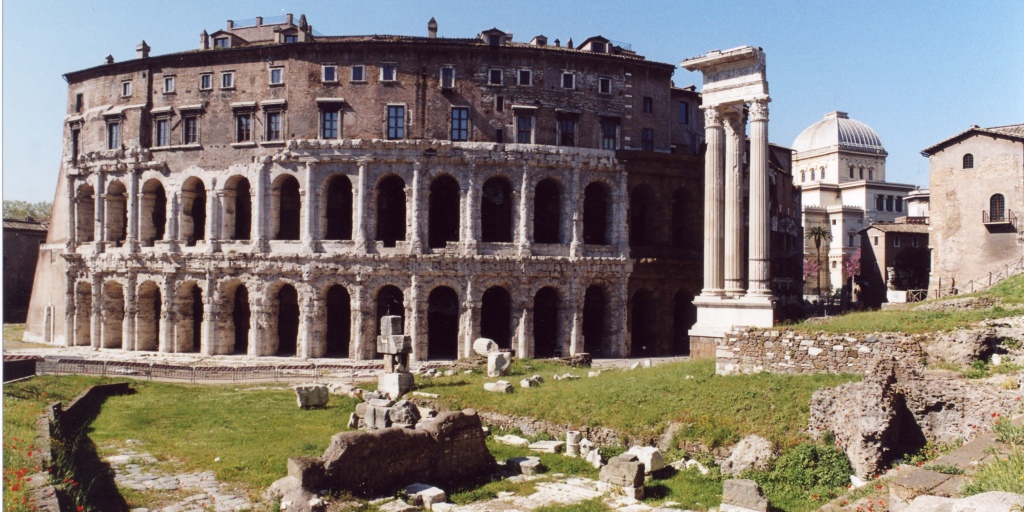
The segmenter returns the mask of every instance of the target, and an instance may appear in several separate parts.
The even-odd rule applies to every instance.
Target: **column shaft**
[[[771,295],[770,282],[770,213],[768,163],[768,97],[752,101],[750,109],[751,124],[750,193],[749,254],[749,294],[766,297]]]
[[[354,202],[355,207],[354,216],[353,237],[358,250],[364,250],[366,241],[365,224],[366,180],[366,164],[362,161],[358,167],[357,187],[356,188]]]
[[[419,253],[423,252],[422,243],[420,215],[420,196],[420,163],[415,162],[413,168],[411,203],[411,207],[406,209],[407,220],[411,214],[411,221],[406,224],[411,226],[411,238],[410,253]],[[378,216],[381,212],[377,212]],[[378,224],[380,220],[378,217]]]
[[[725,261],[724,276],[725,292],[727,296],[738,297],[745,293],[743,251],[744,232],[743,211],[743,158],[745,138],[745,121],[741,113],[734,113],[726,117],[724,125],[725,139],[725,229],[724,251]]]
[[[313,163],[306,166],[306,171],[304,183],[304,201],[302,213],[302,243],[303,251],[308,252],[314,252],[314,242],[318,239],[315,213],[318,209],[316,203],[316,194],[314,188],[314,178],[315,172]]]
[[[705,121],[705,134],[707,146],[705,157],[705,168],[704,257],[704,285],[701,295],[707,297],[715,297],[723,295],[724,289],[723,266],[724,232],[724,174],[725,152],[724,137],[721,112],[714,106],[704,107]]]

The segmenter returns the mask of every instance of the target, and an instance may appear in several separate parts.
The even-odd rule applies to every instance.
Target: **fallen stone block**
[[[487,338],[478,338],[473,343],[473,350],[478,355],[486,357],[489,353],[494,352],[499,350],[499,347],[495,341]]]
[[[586,452],[583,458],[595,468],[600,468],[604,465],[600,454],[599,450],[594,449]]]
[[[744,479],[730,479],[723,482],[723,492],[722,503],[719,509],[720,512],[768,512],[769,508],[769,503],[758,484],[752,480]]]
[[[524,379],[520,381],[520,384],[523,389],[524,388],[539,387],[539,383],[530,379]]]
[[[511,435],[499,436],[494,436],[494,440],[499,443],[511,446],[521,447],[525,447],[529,446],[530,442],[526,439],[521,437],[509,434]]]
[[[329,391],[327,385],[311,384],[296,385],[295,388],[298,406],[303,409],[318,408],[323,407],[329,402]]]
[[[383,504],[377,508],[382,512],[415,512],[419,509],[417,507],[409,504],[402,500],[396,500]]]
[[[636,500],[643,500],[645,495],[644,493],[644,489],[641,485],[640,487],[623,487],[622,490],[625,495],[629,498]]]
[[[406,400],[401,400],[388,410],[389,418],[392,425],[397,426],[402,426],[408,428],[412,428],[421,418],[418,408],[413,404]]]
[[[562,449],[564,445],[564,442],[558,441],[538,441],[529,445],[529,449],[532,451],[544,453],[559,453]]]
[[[767,469],[774,455],[774,451],[771,442],[764,438],[756,435],[751,435],[744,438],[735,446],[730,455],[721,466],[722,473],[726,475],[737,475],[748,469],[754,469],[763,470]]]
[[[414,378],[412,374],[407,372],[400,372],[396,373],[381,373],[378,377],[378,390],[393,400],[397,400],[406,393],[412,390],[414,386]]]
[[[634,488],[643,486],[644,478],[644,472],[643,465],[635,455],[626,453],[610,459],[608,462],[601,470],[599,476],[600,481],[623,488],[630,487]]]
[[[406,492],[413,504],[432,510],[436,504],[445,502],[447,498],[445,491],[436,487],[420,483],[416,483],[410,485],[405,488]]]
[[[657,448],[652,447],[632,446],[627,453],[635,454],[644,466],[645,474],[650,474],[664,468],[665,466],[662,454]]]
[[[915,498],[902,512],[951,512],[953,505],[958,500],[946,497],[930,496],[925,495]]]
[[[540,457],[529,456],[525,457],[519,457],[511,458],[506,461],[506,467],[510,472],[531,476],[539,474],[543,472],[544,468],[539,458]]]
[[[1007,492],[1002,492],[994,491],[974,495],[969,497],[958,500],[952,507],[952,512],[1012,512],[1020,510],[1021,505],[1024,504],[1024,494],[1018,494]]]
[[[506,393],[512,393],[514,388],[511,384],[506,381],[501,380],[496,382],[490,383],[484,383],[484,389],[491,392]]]
[[[488,359],[487,372],[488,377],[498,377],[508,375],[510,369],[512,358],[512,354],[509,352],[491,352],[487,354]]]

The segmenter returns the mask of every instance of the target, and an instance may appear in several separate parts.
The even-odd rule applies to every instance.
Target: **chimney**
[[[556,47],[561,47],[560,40],[556,38],[554,41],[554,46]]]
[[[303,31],[311,30],[311,28],[308,24],[308,23],[304,14],[301,14],[300,17],[298,24],[299,29]]]
[[[149,53],[151,49],[143,39],[136,47],[137,54],[137,58],[142,59],[149,57]]]
[[[234,24],[233,20],[227,20],[227,30],[233,30],[234,26]]]
[[[256,18],[256,26],[259,27],[263,25],[263,17],[259,16],[257,17]]]
[[[292,13],[288,13],[287,15],[286,13],[286,25],[290,26],[293,25],[293,15]]]
[[[109,65],[114,63],[114,59],[113,56],[108,54],[105,59],[105,63]]]
[[[209,45],[209,35],[207,31],[203,30],[203,31],[200,35],[200,50],[208,50],[210,46]]]
[[[432,17],[428,23],[428,38],[437,38],[437,24],[436,20]]]
[[[571,38],[569,38],[566,44],[566,48],[573,49],[573,42]]]

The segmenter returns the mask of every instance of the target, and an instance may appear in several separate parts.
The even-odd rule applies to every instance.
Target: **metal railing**
[[[177,380],[190,382],[205,381],[277,381],[310,380],[317,382],[326,377],[354,377],[357,372],[366,372],[383,369],[382,362],[373,361],[357,364],[292,364],[241,366],[193,366],[127,361],[112,361],[58,358],[49,357],[37,363],[36,371],[38,375],[49,374],[55,375],[72,374],[107,376],[121,376],[148,379]]]
[[[1012,209],[1007,209],[1006,214],[994,215],[990,215],[989,210],[983,210],[983,224],[1008,224],[1016,227],[1017,223],[1017,218]]]

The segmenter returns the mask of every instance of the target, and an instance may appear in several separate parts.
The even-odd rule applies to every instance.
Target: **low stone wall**
[[[64,407],[61,402],[50,403],[48,415],[50,437],[61,436],[72,436],[85,426],[87,422],[94,418],[103,402],[110,396],[132,393],[129,382],[116,383],[91,386]]]
[[[3,382],[8,382],[36,375],[36,362],[42,359],[35,356],[11,356],[5,355],[3,358]]]
[[[490,425],[503,430],[519,429],[524,435],[533,436],[540,434],[546,434],[560,440],[564,440],[566,433],[571,430],[580,431],[584,437],[598,446],[623,446],[623,442],[614,430],[602,427],[598,427],[561,425],[528,417],[511,416],[498,413],[480,411],[479,415],[484,422]]]
[[[800,333],[791,331],[743,329],[729,332],[720,340],[716,350],[716,374],[727,375],[765,371],[775,373],[867,373],[872,362],[879,359],[920,361],[923,354],[921,347],[921,336],[886,333],[852,336],[818,333]]]

